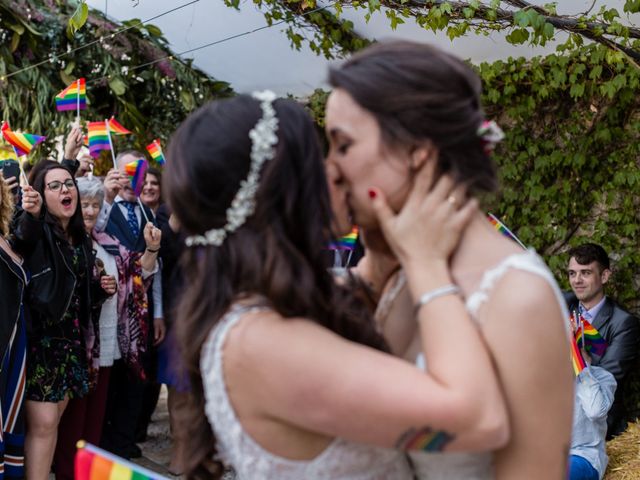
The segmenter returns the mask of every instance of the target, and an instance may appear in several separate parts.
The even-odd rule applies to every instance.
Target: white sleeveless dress
[[[232,406],[226,390],[223,371],[223,347],[228,332],[245,314],[266,308],[234,305],[210,333],[202,349],[200,362],[205,398],[205,410],[207,418],[216,436],[220,461],[234,468],[238,480],[385,480],[403,480],[413,478],[406,459],[402,453],[391,449],[386,449],[357,444],[336,438],[325,450],[312,460],[290,460],[268,452],[255,441],[243,428]]]
[[[410,456],[417,479],[422,480],[490,480],[495,478],[493,469],[492,456],[491,452],[479,453],[434,453],[410,452]],[[466,307],[472,318],[478,323],[477,315],[481,305],[487,301],[493,287],[508,270],[515,269],[531,273],[539,276],[549,283],[555,294],[562,311],[565,321],[565,329],[569,330],[568,320],[569,316],[563,296],[552,274],[540,256],[533,249],[508,256],[495,267],[485,272],[481,280],[479,288],[466,299]],[[416,365],[424,369],[425,365],[424,357],[421,353],[416,360]]]

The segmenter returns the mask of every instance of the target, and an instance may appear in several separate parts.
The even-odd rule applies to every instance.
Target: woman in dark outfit
[[[24,187],[23,211],[18,220],[15,234],[16,248],[25,258],[25,265],[32,275],[27,297],[31,315],[28,336],[26,396],[27,426],[28,430],[25,446],[27,476],[34,480],[47,480],[55,447],[58,423],[69,399],[86,395],[90,387],[89,354],[85,344],[93,344],[97,338],[97,326],[91,322],[91,308],[115,292],[115,278],[106,276],[100,277],[95,264],[95,255],[85,230],[78,198],[77,186],[70,171],[58,164],[50,163],[39,170],[32,186]]]

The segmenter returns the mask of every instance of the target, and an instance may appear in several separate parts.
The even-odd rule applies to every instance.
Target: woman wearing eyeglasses
[[[51,161],[38,171],[32,185],[24,188],[22,204],[24,210],[19,217],[15,234],[17,251],[23,255],[26,268],[32,273],[26,300],[31,314],[28,331],[26,398],[27,428],[25,447],[27,478],[35,480],[47,480],[55,447],[59,420],[70,398],[83,397],[89,390],[89,380],[86,341],[95,341],[97,328],[91,321],[91,308],[116,291],[115,278],[101,274],[96,267],[90,240],[85,231],[75,180],[67,169]]]

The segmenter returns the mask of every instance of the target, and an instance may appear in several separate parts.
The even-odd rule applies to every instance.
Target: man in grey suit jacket
[[[624,393],[624,382],[635,363],[640,345],[640,322],[637,317],[626,311],[614,301],[605,295],[604,288],[611,275],[609,258],[606,252],[601,246],[592,243],[588,243],[571,249],[568,270],[569,279],[573,293],[566,296],[570,312],[578,312],[595,327],[609,345],[603,356],[592,355],[592,364],[603,368],[613,374],[618,384],[613,405],[607,418],[608,428],[607,434],[608,438],[623,432],[627,424],[626,412],[623,401]]]

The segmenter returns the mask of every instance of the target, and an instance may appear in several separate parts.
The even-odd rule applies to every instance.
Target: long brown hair
[[[13,194],[5,180],[0,175],[0,235],[6,237],[9,233],[10,224],[12,219],[14,208],[14,199]]]
[[[176,329],[191,381],[190,406],[184,423],[190,428],[185,466],[189,478],[221,478],[223,466],[210,460],[216,451],[215,437],[205,417],[202,377],[199,369],[201,348],[209,333],[240,294],[253,294],[264,298],[271,308],[284,317],[306,317],[348,339],[380,349],[387,350],[385,342],[375,331],[370,317],[346,290],[336,285],[326,268],[323,250],[331,239],[330,229],[332,216],[322,157],[313,124],[300,106],[290,100],[277,100],[274,104],[279,123],[278,140],[274,158],[266,163],[260,178],[255,211],[239,229],[229,235],[221,246],[194,247],[187,250],[183,260],[185,284],[183,300],[177,310]],[[226,211],[250,167],[251,141],[248,134],[261,116],[260,104],[250,96],[241,96],[207,105],[191,115],[174,134],[169,146],[165,179],[169,202],[186,234],[201,234],[210,229],[223,227],[226,220]]]

